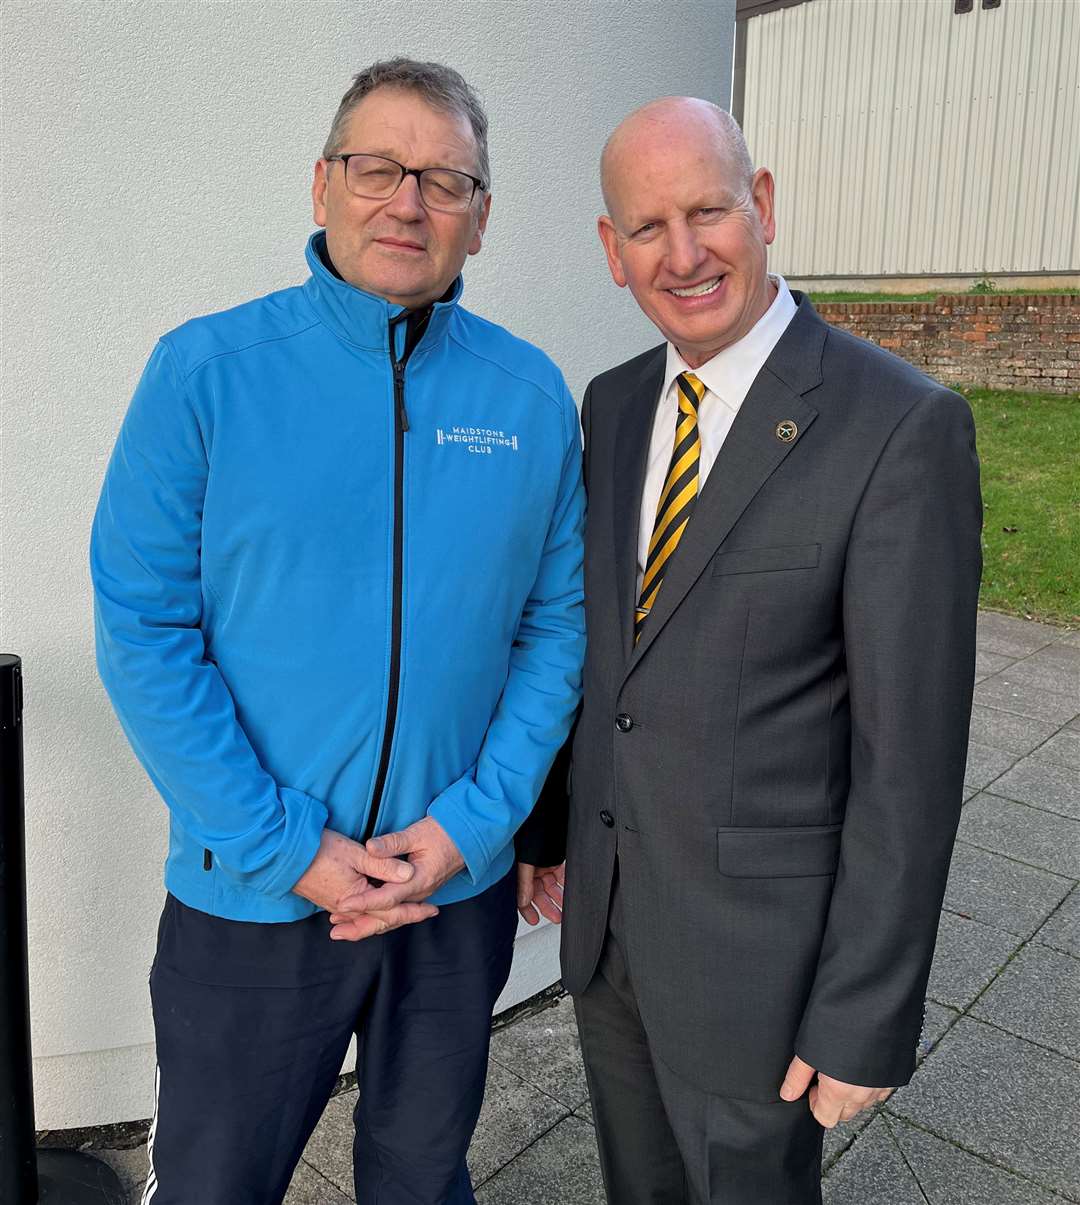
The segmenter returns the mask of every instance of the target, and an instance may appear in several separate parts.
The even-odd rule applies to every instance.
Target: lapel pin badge
[[[798,425],[792,420],[783,420],[776,426],[775,433],[778,439],[785,443],[790,443],[794,441],[798,434]]]

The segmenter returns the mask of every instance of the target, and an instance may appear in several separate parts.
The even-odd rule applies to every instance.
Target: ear
[[[481,250],[483,238],[488,222],[492,198],[490,192],[484,194],[483,200],[476,218],[476,227],[467,249],[468,255],[475,255]]]
[[[311,194],[313,206],[313,217],[315,224],[321,227],[326,227],[326,194],[328,186],[328,175],[329,165],[325,159],[321,158],[315,163]]]
[[[760,168],[754,175],[751,189],[754,206],[760,220],[766,245],[771,244],[775,239],[774,178],[767,168]]]
[[[612,278],[619,287],[626,287],[627,279],[622,267],[618,237],[614,224],[608,215],[601,215],[598,219],[597,225],[599,236],[603,245]]]

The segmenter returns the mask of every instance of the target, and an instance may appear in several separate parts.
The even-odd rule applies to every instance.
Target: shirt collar
[[[405,311],[405,307],[359,289],[345,281],[329,267],[325,231],[317,230],[307,242],[306,258],[311,274],[302,288],[320,320],[344,341],[367,349],[385,351],[389,348],[389,324]],[[432,306],[432,312],[417,355],[443,337],[463,292],[463,283],[460,274],[442,298]]]
[[[783,276],[769,275],[778,288],[776,296],[765,313],[748,333],[696,369],[690,369],[674,345],[668,342],[665,375],[661,399],[665,398],[678,375],[685,372],[692,372],[715,395],[733,410],[738,410],[755,379],[796,312],[797,307]]]

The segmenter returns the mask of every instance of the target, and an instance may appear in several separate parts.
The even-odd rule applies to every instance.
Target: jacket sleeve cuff
[[[437,821],[454,843],[465,862],[465,872],[471,883],[478,884],[485,876],[491,865],[492,859],[486,847],[467,818],[467,795],[472,782],[465,778],[453,784],[433,800],[426,813]]]
[[[795,1054],[815,1070],[845,1083],[874,1088],[898,1088],[908,1083],[915,1071],[917,1038],[908,1043],[897,1041],[896,1035],[891,1035],[891,1040],[860,1037],[849,1028],[829,1034],[805,1022],[795,1041]]]
[[[277,898],[285,898],[312,863],[319,849],[322,833],[328,822],[328,812],[325,804],[301,791],[291,788],[280,788],[279,795],[285,814],[285,825],[278,853],[268,870],[267,877],[257,886],[264,894]]]

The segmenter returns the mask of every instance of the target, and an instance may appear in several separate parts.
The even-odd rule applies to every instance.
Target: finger
[[[517,870],[517,902],[519,910],[523,910],[530,905],[533,894],[533,884],[535,876],[535,868],[531,865],[523,863],[518,863]]]
[[[407,924],[418,923],[437,915],[439,910],[436,906],[420,903],[406,903],[392,909],[371,913],[367,913],[349,916],[343,923],[332,924],[330,935],[332,940],[360,940],[388,932]]]
[[[545,893],[541,892],[534,895],[534,902],[542,915],[554,924],[561,924],[563,916],[561,902],[553,899]]]
[[[355,861],[356,868],[369,878],[391,883],[407,883],[415,876],[416,870],[412,863],[397,857],[377,857],[365,849],[356,850]]]
[[[366,844],[367,851],[377,857],[399,857],[411,851],[414,847],[413,840],[414,834],[410,832],[411,828],[371,838]]]
[[[521,916],[530,926],[534,926],[539,923],[540,915],[530,901],[526,906],[519,906],[518,911]]]
[[[540,880],[540,884],[543,889],[561,908],[564,888],[561,881],[552,874],[542,876]]]
[[[842,1108],[841,1102],[831,1099],[815,1085],[810,1089],[809,1100],[811,1110],[816,1120],[826,1129],[833,1129],[839,1121]]]
[[[795,1055],[791,1060],[780,1089],[781,1098],[788,1101],[793,1101],[801,1097],[810,1085],[815,1073],[815,1069]]]
[[[418,886],[414,881],[404,883],[387,883],[377,887],[368,887],[359,891],[351,891],[337,902],[334,912],[348,912],[367,913],[391,909],[410,901],[415,901],[420,892]]]

